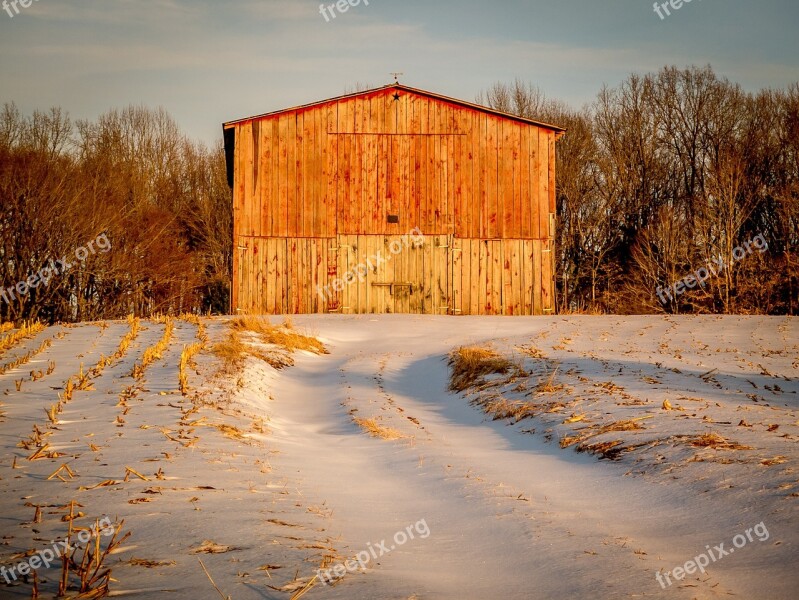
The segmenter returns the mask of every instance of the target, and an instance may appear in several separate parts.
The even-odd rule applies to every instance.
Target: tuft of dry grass
[[[245,440],[246,438],[245,433],[237,427],[231,425],[223,424],[213,424],[209,426],[217,429],[221,433],[227,437],[236,440]]]
[[[235,331],[231,331],[229,335],[223,340],[213,346],[212,351],[223,361],[226,366],[231,367],[237,370],[248,353],[249,347],[242,340],[240,335]]]
[[[231,322],[230,326],[233,331],[245,331],[257,334],[264,343],[276,345],[291,353],[301,349],[317,354],[324,354],[328,352],[323,344],[317,339],[300,333],[295,330],[292,321],[287,317],[282,326],[273,326],[267,318],[251,316],[243,316],[235,319]]]
[[[385,440],[392,440],[403,439],[407,437],[397,430],[382,425],[374,419],[362,419],[354,416],[351,420],[364,431],[373,437],[376,437]]]
[[[623,440],[615,440],[591,444],[581,443],[577,448],[577,452],[585,452],[590,454],[597,455],[601,458],[616,460],[625,449],[629,450],[631,448],[620,447],[623,442]]]
[[[538,404],[516,400],[512,401],[500,396],[489,399],[480,400],[473,403],[481,406],[484,412],[490,416],[494,420],[511,419],[517,422],[527,418],[534,417],[541,408]]]
[[[281,326],[272,325],[266,317],[244,316],[233,319],[229,324],[230,332],[222,342],[216,343],[212,350],[224,363],[229,370],[239,371],[245,358],[249,356],[265,361],[277,370],[294,364],[291,355],[299,349],[317,354],[326,354],[327,350],[322,342],[313,337],[297,332],[288,318]],[[250,341],[244,338],[245,333],[255,337],[254,342],[276,347],[274,350],[259,348]]]
[[[535,359],[543,360],[547,359],[545,355],[541,350],[534,346],[533,344],[520,346],[519,345],[518,349],[525,354]]]
[[[740,444],[721,435],[712,432],[710,433],[706,433],[696,437],[691,440],[691,445],[697,447],[706,447],[718,450],[747,450],[752,449],[752,447]]]
[[[462,392],[483,382],[486,376],[495,374],[506,375],[520,370],[519,366],[492,349],[474,346],[461,346],[449,354],[449,364],[451,368],[450,383],[450,391]]]
[[[646,429],[638,422],[653,418],[652,416],[647,416],[633,419],[615,421],[604,425],[589,425],[578,430],[576,435],[563,437],[560,441],[561,448],[566,448],[574,444],[581,444],[591,438],[610,432],[640,430]]]
[[[562,390],[566,387],[562,384],[555,384],[554,381],[558,371],[559,367],[556,367],[546,380],[540,382],[536,388],[536,392],[539,394],[552,394]]]

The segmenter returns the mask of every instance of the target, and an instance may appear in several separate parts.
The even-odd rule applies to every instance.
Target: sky
[[[563,100],[576,107],[592,102],[603,85],[616,86],[633,73],[655,72],[666,65],[711,65],[717,73],[753,91],[766,87],[783,88],[799,81],[799,2],[795,0],[695,0],[656,14],[651,0],[363,0],[343,12],[327,9],[322,16],[318,0],[20,0],[32,5],[0,8],[0,103],[13,102],[26,114],[58,105],[74,119],[94,119],[108,110],[133,104],[166,108],[189,137],[212,144],[221,138],[222,122],[338,96],[360,85],[380,86],[393,82],[392,72],[402,72],[401,83],[469,101],[497,81],[510,82],[517,78],[539,87],[548,97]]]

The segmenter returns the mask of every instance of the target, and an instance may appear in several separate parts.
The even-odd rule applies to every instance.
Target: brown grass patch
[[[529,356],[535,359],[540,359],[545,360],[546,358],[545,354],[539,349],[533,345],[526,345],[517,347],[520,351]]]
[[[374,419],[362,419],[357,417],[353,417],[352,421],[364,431],[373,437],[376,437],[385,440],[394,440],[406,438],[406,436],[397,430],[381,425]]]
[[[545,381],[539,382],[539,383],[535,391],[539,394],[551,394],[563,390],[565,386],[562,384],[555,384],[554,381],[556,375],[559,368],[560,367],[556,367],[550,375]]]
[[[522,401],[512,401],[500,396],[495,398],[475,402],[481,406],[485,413],[492,417],[493,420],[511,419],[515,421],[519,421],[536,415],[537,410],[541,408],[540,405]]]
[[[579,429],[576,435],[570,436],[566,436],[560,440],[560,444],[561,448],[566,448],[575,444],[580,444],[589,439],[610,432],[638,430],[646,429],[638,421],[654,418],[650,416],[633,419],[616,421],[603,425],[592,425]]]
[[[46,329],[45,325],[37,321],[32,323],[24,323],[20,329],[0,339],[0,357],[8,350],[12,348],[24,340],[33,337]]]
[[[291,320],[287,318],[281,326],[273,326],[267,318],[244,316],[235,319],[231,322],[230,326],[233,331],[247,331],[257,334],[264,343],[276,345],[292,353],[299,350],[305,350],[317,354],[323,354],[327,353],[325,346],[317,339],[303,334],[296,331]]]
[[[231,331],[224,340],[214,345],[212,351],[222,359],[228,369],[236,371],[240,370],[246,357],[251,356],[266,362],[276,369],[281,369],[295,364],[291,355],[300,349],[317,354],[327,354],[327,348],[317,339],[295,331],[289,318],[280,326],[272,325],[267,318],[244,316],[232,320],[229,325]],[[242,334],[254,334],[256,341],[268,345],[277,346],[275,350],[259,348],[244,338]]]
[[[719,434],[713,433],[707,433],[700,436],[694,437],[690,442],[692,446],[699,447],[706,447],[718,450],[747,450],[752,449],[752,447],[740,444],[734,441],[732,441]]]
[[[237,427],[225,424],[212,424],[211,427],[215,428],[221,433],[227,437],[236,440],[242,440],[246,439],[244,432]]]
[[[226,366],[234,368],[238,368],[241,364],[248,353],[249,347],[242,341],[241,337],[237,332],[233,331],[220,342],[216,343],[212,349],[213,353],[217,355],[223,361]]]
[[[612,460],[617,459],[623,448],[618,447],[624,442],[621,440],[613,440],[611,441],[602,442],[591,444],[580,443],[577,448],[577,452],[585,452]]]
[[[211,540],[204,540],[200,545],[190,550],[189,554],[217,554],[226,553],[238,549],[231,546],[219,544]]]
[[[486,376],[493,375],[506,375],[512,373],[517,373],[521,371],[520,367],[508,359],[492,349],[474,346],[461,346],[449,354],[449,364],[451,368],[450,383],[450,390],[461,392],[484,382]]]
[[[169,566],[173,566],[177,563],[173,560],[161,561],[157,561],[139,558],[131,558],[128,562],[128,564],[141,567],[148,568],[155,568]]]

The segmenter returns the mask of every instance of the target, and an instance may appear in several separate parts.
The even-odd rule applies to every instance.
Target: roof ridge
[[[509,113],[478,104],[413,87],[397,82],[393,82],[383,86],[349,93],[334,97],[305,104],[260,114],[233,120],[223,123],[223,128],[227,128],[236,124],[248,121],[262,119],[289,112],[303,110],[329,103],[365,95],[378,93],[387,90],[403,90],[441,101],[455,104],[467,108],[487,113],[559,132],[565,132],[566,129],[555,125]]]

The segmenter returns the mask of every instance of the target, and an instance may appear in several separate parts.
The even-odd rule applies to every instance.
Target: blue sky
[[[0,103],[14,100],[25,113],[60,105],[74,118],[94,118],[111,108],[135,104],[166,108],[189,136],[211,143],[221,136],[221,122],[335,96],[358,83],[378,86],[391,82],[390,72],[403,71],[402,83],[471,101],[491,83],[519,78],[536,84],[548,95],[578,106],[592,101],[603,84],[615,86],[633,72],[655,71],[667,64],[682,66],[711,64],[717,72],[751,90],[767,87],[784,87],[799,80],[799,3],[795,0],[693,0],[662,20],[655,13],[652,0],[493,0],[369,0],[326,22],[319,11],[320,0],[38,0],[12,17],[0,9]]]

